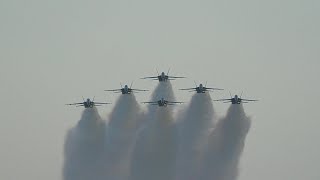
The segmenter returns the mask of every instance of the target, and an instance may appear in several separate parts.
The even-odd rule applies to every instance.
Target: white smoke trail
[[[216,123],[213,131],[211,131],[215,117],[211,98],[209,94],[194,94],[188,107],[177,116],[178,121],[174,121],[172,110],[172,106],[165,107],[149,106],[146,113],[142,113],[134,95],[121,95],[109,117],[108,126],[101,119],[95,107],[85,109],[77,126],[69,130],[65,144],[65,159],[63,173],[63,180],[87,180],[91,179],[98,180],[194,180],[237,180],[239,160],[244,147],[245,139],[250,127],[250,119],[246,116],[242,105],[231,105],[225,117]],[[171,82],[159,82],[149,101],[156,101],[162,98],[171,101],[175,101]]]
[[[163,98],[167,100],[174,101],[175,101],[175,98],[171,82],[169,81],[160,81],[152,94],[151,99],[151,101],[155,101],[160,99]]]
[[[175,180],[175,168],[176,146],[176,131],[175,126],[173,121],[172,112],[170,107],[162,107],[154,106],[149,108],[145,118],[146,118],[144,127],[139,133],[132,158],[131,177],[132,180],[165,180]],[[171,101],[175,99],[173,92],[172,87],[169,81],[167,82],[160,82],[151,97],[151,101],[155,101],[160,99],[162,97]]]
[[[193,95],[190,103],[185,112],[179,114],[178,124],[179,132],[179,152],[177,158],[177,180],[198,180],[200,177],[200,170],[203,169],[203,162],[204,150],[208,137],[209,133],[213,126],[214,112],[213,107],[212,100],[209,93],[197,93]]]
[[[249,117],[247,117],[244,111],[242,104],[238,105],[231,105],[228,110],[226,117],[222,118],[217,124],[210,136],[207,156],[206,159],[206,167],[204,173],[204,180],[236,180],[238,175],[238,166],[241,155],[244,147],[245,141],[246,136],[250,128],[251,121]]]
[[[166,100],[170,101],[174,101],[176,100],[174,94],[171,82],[169,80],[167,81],[160,81],[153,92],[151,96],[150,101],[157,101],[163,98]],[[156,106],[148,106],[147,117],[154,116],[158,107]],[[172,109],[172,107],[168,107],[166,108]],[[147,118],[145,119],[149,119],[151,118]],[[148,122],[149,121],[145,122],[148,123]],[[147,125],[146,123],[145,125]]]
[[[132,180],[162,180],[164,179],[169,180],[174,180],[175,169],[176,145],[176,132],[175,127],[173,122],[173,118],[170,110],[164,107],[158,107],[156,114],[148,125],[139,135],[134,154],[132,161]]]
[[[64,155],[63,180],[86,180],[90,179],[101,180],[105,178],[104,171],[104,165],[103,156],[104,158],[105,125],[104,121],[102,121],[95,107],[91,108],[87,108],[83,111],[81,119],[75,127],[69,130],[65,142]]]
[[[107,145],[106,146],[106,159],[107,165],[106,170],[107,174],[106,179],[117,180],[125,180],[129,178],[130,172],[130,163],[132,150],[134,143],[139,122],[141,119],[141,113],[140,108],[133,94],[126,94],[120,96],[114,108],[109,117],[109,122],[107,127],[106,138]]]

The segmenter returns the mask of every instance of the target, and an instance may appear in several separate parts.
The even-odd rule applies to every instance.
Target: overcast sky
[[[228,92],[237,93],[244,91],[244,97],[261,99],[258,103],[245,104],[245,110],[252,118],[252,126],[247,138],[245,148],[240,167],[240,180],[300,179],[318,180],[320,176],[320,134],[319,95],[320,59],[320,1],[312,0],[202,0],[195,1],[187,0],[80,0],[28,0],[0,0],[0,93],[1,97],[0,110],[0,179],[23,179],[28,180],[41,179],[54,180],[61,179],[64,137],[68,129],[74,126],[80,118],[82,108],[67,107],[63,104],[81,101],[81,96],[90,97],[96,96],[96,100],[114,102],[118,95],[104,92],[103,89],[118,88],[120,82],[130,84],[133,80],[135,88],[153,89],[157,82],[138,79],[144,76],[155,75],[157,70],[166,71],[171,68],[170,75],[187,75],[188,79],[178,80],[173,83],[175,89],[195,86],[193,81],[202,82],[208,81],[208,85],[227,89],[224,91],[211,94],[213,99],[228,97]],[[213,103],[219,117],[224,115],[229,104]],[[188,101],[192,94],[175,90],[177,100]],[[99,107],[100,114],[105,118],[113,106]],[[138,101],[147,101],[151,93],[141,93],[137,95]]]

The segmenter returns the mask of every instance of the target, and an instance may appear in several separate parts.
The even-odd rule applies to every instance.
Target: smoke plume
[[[163,98],[167,100],[174,101],[175,101],[175,98],[171,82],[169,80],[167,81],[160,81],[154,91],[151,96],[151,101],[155,101],[160,99]]]
[[[106,137],[106,159],[107,165],[106,169],[107,175],[106,179],[117,180],[115,179],[125,180],[129,178],[130,172],[130,165],[131,155],[136,135],[136,132],[141,119],[141,111],[134,95],[132,94],[124,94],[126,95],[121,95],[117,101],[115,106],[109,117],[109,122],[107,126]]]
[[[174,180],[174,173],[176,150],[176,136],[175,127],[173,121],[172,115],[169,109],[162,107],[158,107],[155,116],[150,121],[147,127],[142,130],[139,135],[136,145],[132,160],[132,180],[164,180],[162,179],[170,180]]]
[[[96,107],[86,108],[83,112],[80,120],[76,126],[69,130],[65,140],[63,176],[63,180],[236,180],[238,176],[238,165],[244,146],[246,136],[250,128],[251,120],[246,116],[242,104],[231,105],[228,110],[226,116],[215,122],[215,115],[211,97],[209,93],[197,93],[192,96],[191,101],[185,109],[173,116],[173,106],[162,107],[149,105],[146,111],[142,111],[133,94],[126,94],[119,97],[108,119],[107,124],[99,116]],[[159,82],[151,96],[149,101],[157,101],[163,98],[169,101],[176,101],[171,84],[168,80],[167,82]]]
[[[75,127],[69,130],[67,134],[65,142],[64,155],[63,180],[86,180],[90,179],[101,180],[105,178],[104,171],[104,166],[105,162],[103,160],[105,149],[104,150],[105,141],[105,123],[101,119],[95,107],[91,108],[87,108],[83,111],[81,119]]]
[[[208,180],[233,180],[237,179],[238,173],[238,168],[239,160],[243,150],[245,143],[245,139],[250,127],[251,122],[249,117],[247,117],[244,111],[242,104],[237,105],[231,105],[228,110],[226,116],[219,121],[213,131],[210,135],[209,140],[208,151],[206,159],[205,168],[203,173],[204,177],[201,179]]]
[[[179,136],[179,152],[177,158],[177,180],[198,180],[200,177],[200,170],[203,169],[203,162],[204,150],[209,133],[213,126],[214,113],[213,108],[212,101],[209,93],[197,93],[193,95],[190,103],[185,112],[181,113],[178,118]]]
[[[172,112],[170,107],[162,107],[154,106],[149,108],[145,116],[145,125],[139,133],[133,154],[131,165],[132,170],[131,173],[132,180],[164,180],[162,179],[171,180],[175,180],[175,168],[176,146],[176,129],[173,120]],[[172,87],[169,81],[167,82],[160,82],[156,88],[151,98],[152,101],[156,101],[163,97],[163,98],[173,100],[175,99],[173,92]]]

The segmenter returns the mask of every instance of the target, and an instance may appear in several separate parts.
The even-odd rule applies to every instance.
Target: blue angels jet
[[[230,103],[234,104],[249,103],[249,102],[258,101],[258,100],[249,99],[245,99],[241,98],[241,94],[240,97],[237,95],[235,95],[232,99],[232,97],[229,99],[225,99],[213,100],[216,101],[223,101],[223,103],[228,103],[232,102]]]
[[[182,104],[183,102],[168,101],[163,98],[159,99],[161,100],[156,101],[146,102],[141,102],[143,103],[151,105],[157,105],[161,107],[165,107],[169,105],[171,105]]]
[[[186,77],[174,76],[169,76],[169,74],[170,68],[167,73],[166,75],[164,72],[160,72],[162,73],[160,75],[157,70],[158,76],[153,76],[141,78],[141,79],[145,79],[158,80],[160,82],[164,82],[169,80],[173,80],[181,78],[185,78]]]
[[[147,90],[137,89],[133,89],[131,88],[132,84],[132,82],[130,87],[127,86],[129,85],[125,85],[123,88],[121,84],[120,83],[121,87],[120,89],[116,89],[106,90],[104,91],[109,91],[117,93],[121,93],[120,92],[123,94],[130,94],[134,92],[136,92],[149,91]]]
[[[182,90],[189,90],[189,92],[193,92],[194,91],[198,93],[205,93],[206,91],[210,92],[211,91],[218,90],[222,90],[224,89],[216,88],[209,88],[200,83],[198,87],[197,84],[195,88],[189,88],[179,89]]]
[[[65,105],[75,105],[77,107],[84,106],[82,107],[89,108],[93,108],[95,106],[102,106],[104,104],[110,104],[112,103],[102,102],[94,102],[94,97],[92,101],[91,102],[90,98],[87,98],[87,100],[82,99],[85,101],[83,102],[68,104]]]

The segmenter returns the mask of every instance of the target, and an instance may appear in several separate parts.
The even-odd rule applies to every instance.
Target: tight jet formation
[[[94,97],[93,100],[87,97],[87,101],[83,99],[83,102],[67,104],[65,105],[73,105],[77,107],[92,108],[95,106],[100,106],[108,104],[112,104],[111,103],[105,102],[94,102]],[[175,76],[169,76],[169,69],[166,75],[164,72],[163,72],[157,76],[144,77],[140,79],[146,79],[157,80],[161,83],[164,83],[170,80],[174,80],[182,78],[186,78],[187,77]],[[201,93],[212,92],[216,90],[224,90],[220,88],[209,87],[205,87],[207,83],[204,85],[200,83],[198,87],[196,83],[195,87],[191,88],[184,88],[179,90],[185,90],[191,92]],[[132,82],[130,86],[130,88],[128,85],[122,86],[122,83],[120,89],[109,89],[104,91],[107,91],[117,93],[121,93],[124,95],[128,95],[135,92],[144,92],[149,90],[139,89],[135,89],[131,88],[132,86]],[[246,103],[254,101],[258,101],[259,100],[251,99],[245,99],[241,98],[242,94],[240,96],[236,95],[233,98],[230,93],[230,98],[228,99],[223,99],[213,100],[216,101],[221,101],[224,103],[230,103],[234,105],[237,104]],[[166,107],[170,105],[182,104],[183,102],[176,101],[172,101],[162,98],[156,101],[143,102],[141,103],[152,105],[156,105],[160,107]]]
[[[208,88],[204,86],[202,86],[204,85],[200,83],[198,87],[197,84],[195,88],[191,88],[179,89],[182,90],[188,90],[190,92],[194,92],[194,91],[198,93],[205,93],[207,91],[222,90],[224,89],[216,88]]]
[[[251,101],[256,101],[258,100],[244,99],[240,97],[242,96],[238,97],[238,95],[235,95],[232,99],[232,97],[229,99],[225,99],[213,100],[216,101],[223,101],[223,103],[228,103],[232,102],[230,103],[235,104],[247,103]]]
[[[87,100],[82,99],[84,100],[83,102],[68,104],[66,105],[76,105],[74,106],[78,107],[82,106],[86,108],[91,108],[95,106],[102,106],[104,104],[110,104],[112,103],[102,102],[94,102],[94,97],[92,101],[91,102],[90,98],[87,98]]]
[[[180,78],[184,78],[186,77],[171,76],[169,76],[169,74],[170,68],[167,73],[166,75],[163,71],[160,75],[158,72],[158,76],[154,76],[141,78],[141,79],[145,79],[158,80],[160,82],[171,80],[175,80]]]
[[[116,93],[120,93],[121,92],[123,94],[132,94],[130,93],[134,92],[149,91],[147,90],[137,89],[133,89],[131,88],[132,84],[131,85],[129,89],[128,85],[125,85],[123,88],[121,84],[119,85],[121,85],[121,89],[117,89],[105,90],[106,91],[111,91]]]
[[[142,103],[153,105],[163,106],[166,107],[167,105],[171,105],[182,104],[183,102],[168,101],[163,98],[159,99],[161,100],[148,102],[144,102]]]

